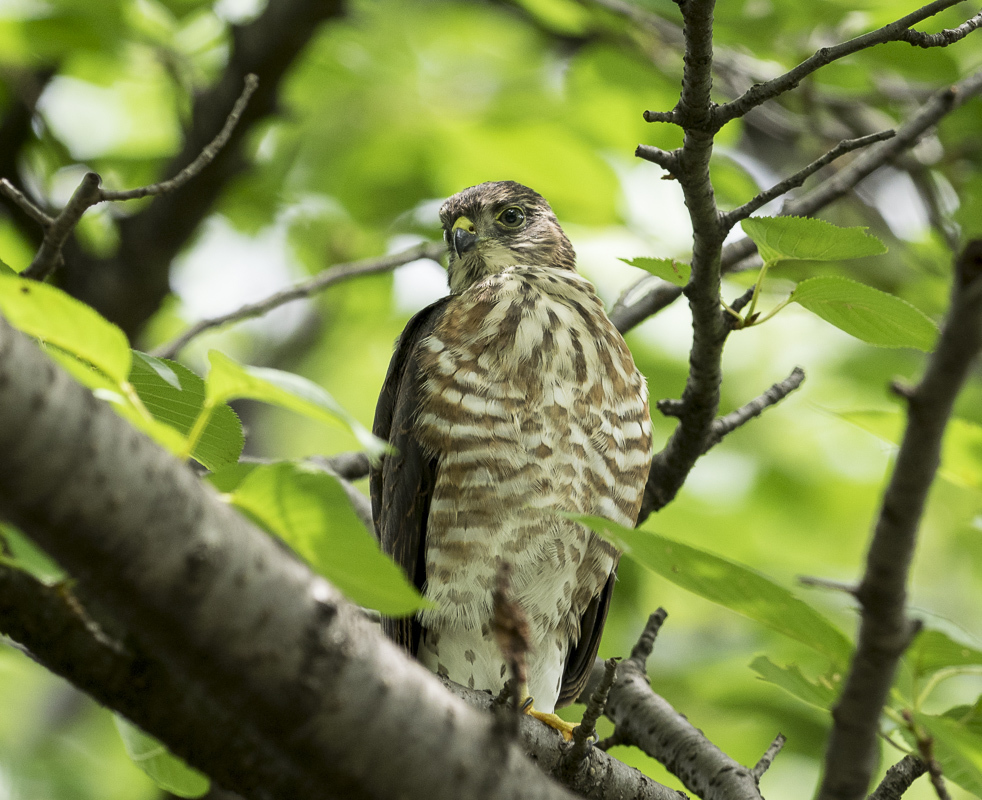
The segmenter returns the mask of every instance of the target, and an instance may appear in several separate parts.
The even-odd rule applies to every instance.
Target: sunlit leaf
[[[852,280],[836,276],[822,276],[803,281],[797,285],[790,299],[849,334],[871,344],[886,347],[910,347],[925,351],[933,349],[938,333],[938,327],[929,317],[905,300]]]
[[[353,510],[344,490],[334,477],[324,472],[307,470],[295,463],[283,463],[256,466],[238,485],[232,494],[232,502],[264,527],[281,538],[314,568],[356,603],[392,616],[405,615],[423,607],[425,602],[396,565],[381,552],[373,535],[367,531]]]
[[[201,378],[179,363],[155,358],[137,351],[130,377],[130,381],[147,409],[156,419],[173,427],[186,437],[204,406],[205,384]],[[223,403],[214,407],[191,455],[209,470],[216,470],[226,465],[236,463],[245,444],[241,423],[233,410]]]
[[[645,530],[632,530],[603,518],[586,515],[565,515],[580,522],[610,541],[630,558],[679,586],[806,644],[827,656],[836,664],[844,664],[853,649],[844,634],[817,611],[771,579],[750,568]]]
[[[180,797],[195,798],[204,795],[210,787],[210,781],[206,776],[190,767],[167,750],[161,743],[118,715],[113,716],[127,753],[134,763],[142,770],[162,789]]]
[[[620,259],[631,266],[642,269],[651,274],[677,286],[683,287],[688,283],[691,273],[691,267],[688,263],[668,258],[637,257],[632,259]]]
[[[126,380],[131,365],[131,353],[127,339],[122,330],[105,319],[93,309],[53,286],[0,272],[0,310],[12,325],[22,331],[52,344],[94,366],[119,385]]]
[[[220,352],[213,350],[208,354],[211,366],[206,382],[206,402],[213,405],[238,398],[247,398],[279,406],[312,418],[349,429],[373,458],[385,452],[387,446],[340,406],[326,390],[302,376],[278,370],[240,365]]]
[[[865,227],[841,228],[819,219],[783,216],[779,217],[752,217],[741,221],[741,227],[756,244],[761,257],[766,262],[785,260],[810,260],[833,261],[851,259],[885,253],[887,249],[879,239],[867,233]]]
[[[783,667],[777,665],[764,655],[758,657],[749,665],[763,680],[776,685],[808,704],[827,710],[836,700],[841,687],[822,680],[811,680],[804,675],[798,666],[793,664]]]

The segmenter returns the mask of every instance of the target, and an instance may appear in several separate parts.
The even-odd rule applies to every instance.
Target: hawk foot
[[[545,712],[541,712],[535,709],[533,705],[533,698],[527,695],[520,705],[520,711],[537,719],[556,730],[561,734],[566,742],[572,741],[572,730],[579,725],[577,723],[572,723],[564,720],[554,713]]]
[[[579,723],[574,723],[564,720],[554,713],[542,712],[536,710],[531,707],[526,713],[538,719],[559,732],[567,743],[572,740],[572,732],[574,728],[578,727]]]

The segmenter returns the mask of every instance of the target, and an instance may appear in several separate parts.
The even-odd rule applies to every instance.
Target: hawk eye
[[[524,212],[519,206],[512,206],[506,208],[497,215],[497,219],[504,227],[511,228],[517,228],[525,222],[526,217]]]

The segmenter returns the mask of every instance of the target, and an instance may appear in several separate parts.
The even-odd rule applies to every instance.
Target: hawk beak
[[[474,249],[477,245],[478,239],[473,222],[465,216],[461,216],[455,222],[452,228],[452,245],[458,259],[465,253]]]

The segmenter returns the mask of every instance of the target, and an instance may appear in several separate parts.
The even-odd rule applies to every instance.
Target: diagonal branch
[[[936,0],[889,24],[848,41],[831,47],[824,47],[793,69],[783,75],[764,83],[755,85],[739,98],[717,108],[715,117],[720,126],[736,118],[744,115],[750,110],[796,87],[806,77],[822,67],[861,50],[891,41],[904,41],[910,27],[937,14],[941,11],[958,3],[962,0]]]
[[[909,393],[907,427],[883,501],[867,557],[867,568],[856,594],[862,609],[857,649],[839,701],[833,711],[834,722],[826,754],[824,778],[818,794],[819,800],[850,800],[864,796],[876,762],[878,722],[899,659],[917,629],[905,614],[907,574],[914,554],[920,517],[940,459],[941,441],[956,397],[982,347],[982,240],[971,241],[956,262],[950,313],[920,384]]]
[[[897,133],[891,129],[858,138],[840,141],[836,146],[802,169],[759,194],[743,205],[722,215],[723,227],[728,230],[741,220],[745,219],[769,202],[795,188],[799,187],[812,175],[844,154],[894,137]]]
[[[907,755],[900,761],[889,768],[883,779],[874,792],[869,795],[868,800],[900,800],[916,779],[926,772],[927,768],[923,761],[912,755]]]
[[[900,40],[921,48],[940,47],[945,47],[964,38],[967,34],[982,26],[982,11],[956,28],[952,29],[946,29],[934,34],[929,34],[918,31],[910,30],[905,31]]]
[[[781,401],[800,386],[805,377],[804,371],[799,367],[795,367],[788,377],[772,386],[764,393],[743,406],[716,420],[713,424],[711,434],[706,447],[706,452],[720,442],[725,436],[761,414],[765,410]]]
[[[336,265],[307,280],[269,296],[263,300],[245,305],[229,313],[197,322],[173,340],[155,351],[154,355],[163,358],[172,358],[192,340],[205,331],[231,323],[261,316],[283,304],[308,297],[337,283],[354,277],[388,271],[415,260],[424,259],[438,260],[446,251],[446,245],[441,243],[423,243],[397,254]]]

